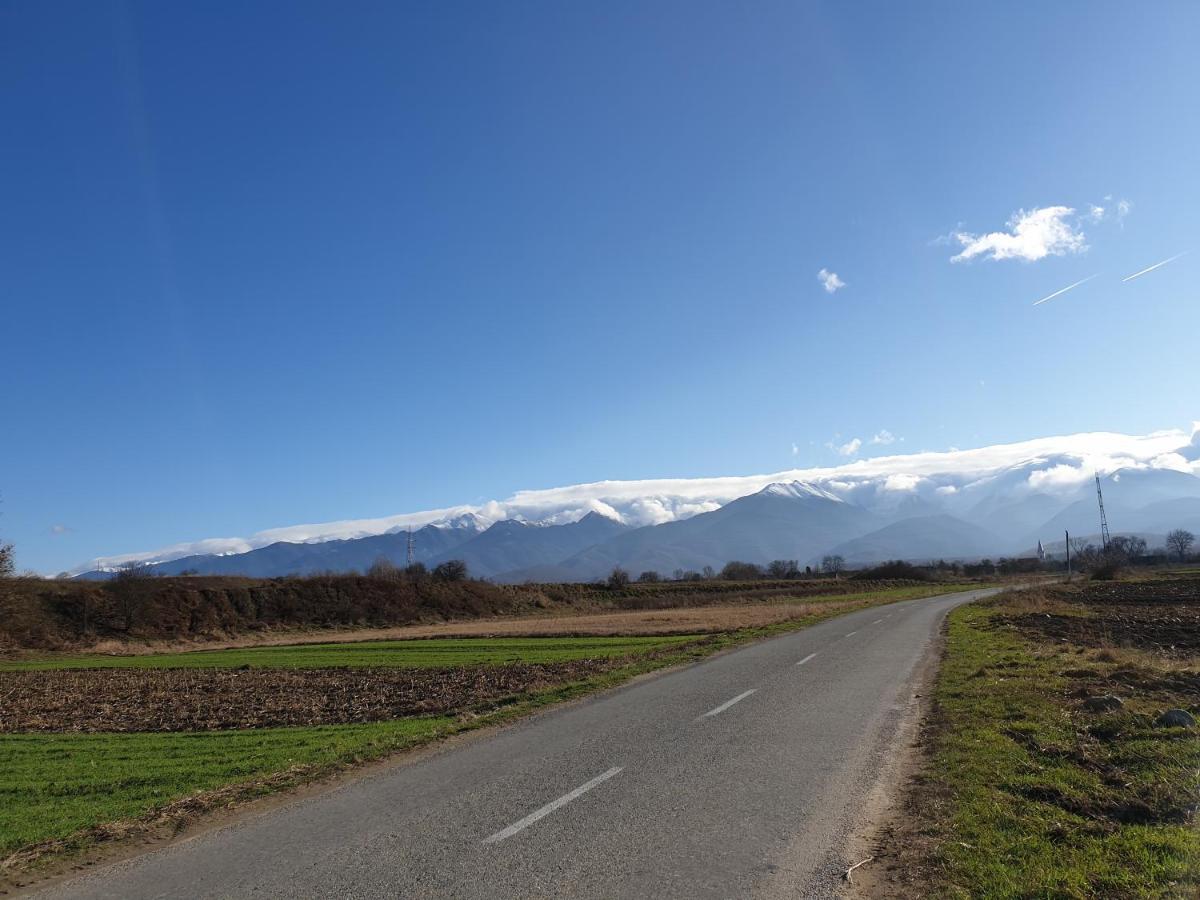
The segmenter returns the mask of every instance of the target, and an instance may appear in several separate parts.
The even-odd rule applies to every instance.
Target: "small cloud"
[[[75,530],[64,524],[54,524],[49,529],[51,534],[55,536],[61,536],[72,532]]]
[[[1124,198],[1112,205],[1113,195],[1108,193],[1103,199],[1106,205],[1088,204],[1088,210],[1087,217],[1093,222],[1099,222],[1109,220],[1115,220],[1118,224],[1122,224],[1122,220],[1130,213],[1133,204]]]
[[[870,443],[874,445],[888,445],[894,443],[897,439],[892,433],[885,429],[882,429],[871,438]]]
[[[951,238],[962,246],[963,250],[952,258],[952,262],[964,262],[983,255],[994,260],[1015,259],[1036,261],[1051,255],[1058,256],[1084,252],[1087,248],[1085,236],[1074,220],[1075,209],[1064,206],[1053,206],[1029,210],[1018,210],[1006,223],[1009,230],[977,235],[962,231],[952,233]]]
[[[847,285],[837,274],[822,267],[817,274],[817,278],[822,284],[825,292],[832,294]]]
[[[832,447],[837,453],[843,456],[853,456],[858,452],[862,445],[862,440],[858,438],[854,438],[844,444],[833,446]]]
[[[798,456],[800,451],[799,447],[794,441],[791,445],[791,452],[793,456]]]

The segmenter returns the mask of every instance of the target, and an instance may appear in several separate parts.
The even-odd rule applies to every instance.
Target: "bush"
[[[225,576],[121,578],[106,582],[75,579],[11,579],[0,583],[0,647],[65,648],[109,639],[188,640],[257,632],[276,628],[377,627],[512,614],[523,606],[519,591],[475,581],[441,582],[428,578],[391,580],[344,574],[259,579]]]

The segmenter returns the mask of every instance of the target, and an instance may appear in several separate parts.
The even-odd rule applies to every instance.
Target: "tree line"
[[[719,572],[709,565],[698,571],[676,568],[671,579],[664,578],[659,572],[652,570],[643,571],[635,580],[623,567],[616,566],[612,569],[606,581],[607,586],[614,589],[622,588],[633,582],[651,584],[671,580],[678,582],[689,582],[719,580],[733,581],[770,580],[796,580],[816,577],[822,574],[837,577],[846,567],[844,558],[839,555],[826,555],[817,569],[809,565],[800,568],[797,560],[774,560],[765,565],[735,560],[725,564]]]

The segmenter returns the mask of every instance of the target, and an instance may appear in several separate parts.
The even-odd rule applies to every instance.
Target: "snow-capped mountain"
[[[1135,435],[1086,433],[971,449],[875,457],[832,467],[790,471],[773,475],[593,483],[517,493],[506,500],[388,517],[274,529],[246,538],[213,539],[95,560],[75,572],[106,571],[128,561],[147,562],[164,571],[234,572],[257,575],[367,568],[379,555],[403,563],[409,527],[415,530],[417,560],[432,562],[458,555],[473,563],[474,572],[501,578],[591,578],[618,564],[635,571],[718,567],[732,558],[761,563],[777,557],[805,561],[891,525],[948,515],[966,523],[958,555],[1017,553],[1042,541],[1061,539],[1063,529],[1085,532],[1098,529],[1094,475],[1100,475],[1112,530],[1156,534],[1197,522],[1200,498],[1200,430]],[[945,555],[946,545],[931,536],[947,529],[915,526],[895,528],[874,543],[908,559]]]

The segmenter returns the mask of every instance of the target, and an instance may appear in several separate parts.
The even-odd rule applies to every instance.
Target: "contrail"
[[[1185,255],[1186,251],[1154,264],[1123,279],[1122,282],[1127,282],[1139,277],[1167,264],[1176,260]]]
[[[1100,273],[1096,273],[1059,290],[1035,302],[1034,306],[1042,304],[1083,284],[1095,278]]]

